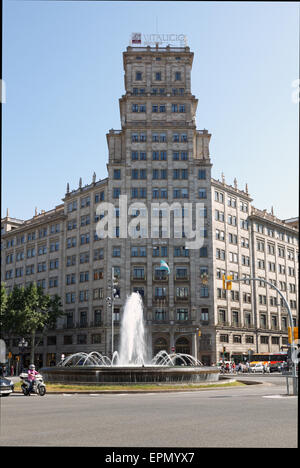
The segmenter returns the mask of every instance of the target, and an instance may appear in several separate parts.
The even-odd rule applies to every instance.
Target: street
[[[297,447],[297,396],[286,396],[285,379],[280,375],[271,374],[242,377],[248,381],[259,381],[263,384],[240,387],[224,388],[179,393],[115,394],[67,394],[25,397],[20,394],[13,394],[0,400],[1,408],[1,446],[78,446],[117,447],[260,447],[268,448],[275,447],[289,448]]]

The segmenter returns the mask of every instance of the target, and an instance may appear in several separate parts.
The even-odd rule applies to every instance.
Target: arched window
[[[166,339],[161,337],[162,338],[159,338],[155,341],[153,349],[153,354],[154,356],[159,352],[163,350],[167,351],[168,353],[168,345]]]
[[[191,354],[190,345],[190,343],[188,339],[184,337],[180,337],[182,338],[177,339],[175,346],[176,350],[176,353]]]

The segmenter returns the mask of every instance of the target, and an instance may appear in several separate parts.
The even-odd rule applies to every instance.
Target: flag
[[[165,271],[167,271],[168,274],[170,274],[170,269],[167,263],[163,260],[161,260],[160,263],[160,268],[158,269]]]

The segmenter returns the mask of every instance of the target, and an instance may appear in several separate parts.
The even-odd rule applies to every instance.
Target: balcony
[[[167,275],[158,275],[154,274],[152,280],[153,278],[153,282],[168,282],[169,279]]]
[[[176,302],[187,302],[189,300],[189,296],[176,296],[174,297],[175,301]]]
[[[103,327],[103,322],[101,321],[91,321],[89,327],[92,328],[98,328]]]
[[[244,323],[243,328],[248,329],[254,329],[257,327],[252,323]]]
[[[156,305],[159,304],[167,304],[168,302],[168,297],[166,296],[154,296],[154,298]]]
[[[146,275],[140,276],[131,275],[131,281],[138,282],[139,282],[142,281],[140,282],[146,281]]]
[[[175,322],[176,325],[190,325],[194,322],[190,319],[176,319]]]
[[[205,326],[209,325],[210,321],[209,323],[209,320],[200,320],[200,325]]]
[[[88,328],[88,322],[86,321],[79,321],[81,322],[76,322],[75,328],[80,328],[80,329],[84,328]]]
[[[175,281],[189,281],[190,277],[189,279],[189,275],[182,276],[180,275],[175,275],[174,280]]]
[[[219,320],[217,325],[220,326],[229,327],[230,325],[230,323],[226,321],[221,321]]]
[[[166,315],[166,317],[162,319],[157,318],[153,318],[151,322],[153,324],[163,324],[161,325],[169,324],[169,319]]]
[[[67,322],[69,323],[64,323],[63,325],[63,329],[71,329],[75,328],[75,326],[74,322]]]
[[[232,328],[240,328],[242,327],[242,323],[240,322],[232,322],[231,324]]]

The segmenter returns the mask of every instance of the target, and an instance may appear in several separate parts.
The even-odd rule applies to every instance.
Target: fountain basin
[[[114,366],[110,367],[90,366],[70,366],[66,367],[44,367],[40,371],[44,378],[45,382],[51,383],[72,384],[89,384],[106,385],[111,384],[115,385],[146,384],[152,383],[157,384],[203,383],[207,383],[219,381],[219,370],[217,367],[195,366],[145,366],[141,367],[137,366]]]

